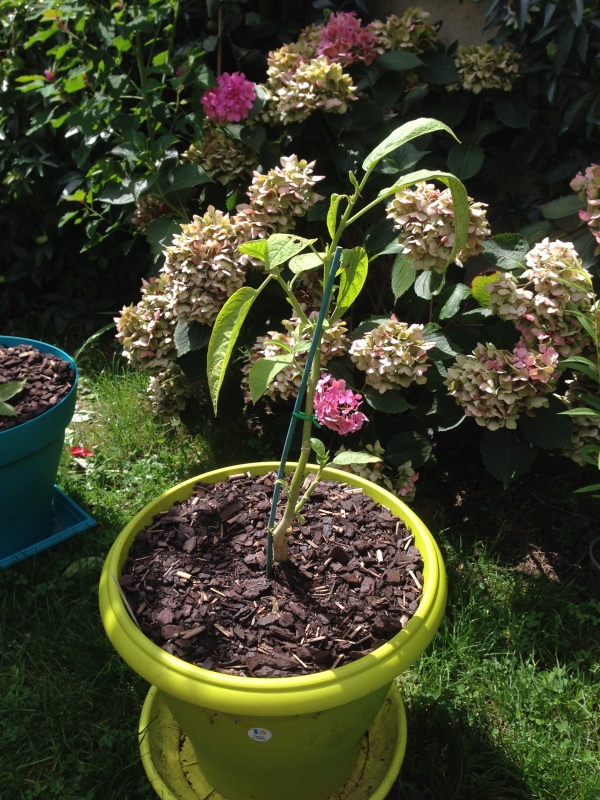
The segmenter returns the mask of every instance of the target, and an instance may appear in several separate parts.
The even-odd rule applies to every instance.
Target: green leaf
[[[253,302],[272,277],[268,276],[259,289],[245,286],[240,288],[229,298],[221,309],[214,325],[208,347],[207,360],[207,377],[214,410],[216,416],[219,393],[224,380],[227,367],[235,346],[240,330]]]
[[[263,239],[258,240],[254,240],[243,243],[238,248],[239,252],[241,253],[257,259],[264,263],[267,258],[267,240]]]
[[[347,195],[340,195],[334,192],[331,196],[330,203],[326,218],[328,231],[331,237],[334,237],[336,229],[339,204],[342,199],[347,199]]]
[[[416,295],[422,299],[429,300],[440,293],[444,286],[445,282],[445,273],[440,274],[432,270],[420,270],[416,278],[414,289]]]
[[[414,407],[410,405],[398,391],[392,390],[388,390],[383,393],[370,389],[364,392],[364,397],[368,405],[374,409],[381,412],[394,414],[401,413]]]
[[[526,256],[530,249],[529,242],[522,235],[507,233],[498,235],[484,242],[483,256],[497,268],[504,271],[512,271],[525,269],[526,265]]]
[[[456,139],[457,138],[451,129],[442,122],[428,118],[420,118],[406,123],[395,130],[368,155],[362,164],[363,170],[368,171],[372,169],[383,157],[407,142],[419,136],[432,133],[439,130],[444,130]]]
[[[479,275],[474,278],[471,284],[470,291],[472,295],[483,308],[487,308],[490,304],[490,293],[486,287],[490,284],[502,277],[502,272],[497,271],[490,274]]]
[[[403,254],[399,254],[396,258],[392,267],[391,282],[391,286],[395,301],[413,286],[417,275],[413,262],[407,259]]]
[[[365,282],[368,272],[369,259],[365,250],[361,247],[357,247],[350,250],[342,250],[340,286],[337,298],[337,303],[331,319],[332,323],[342,317],[358,296]]]
[[[428,351],[429,358],[432,360],[448,358],[454,358],[459,352],[446,335],[440,331],[438,326],[432,324],[425,327],[423,333],[423,338],[426,342],[434,344],[434,348]]]
[[[484,152],[482,148],[474,144],[456,144],[449,152],[447,161],[449,170],[455,174],[459,178],[463,180],[470,178],[477,174],[482,168],[484,161]]]
[[[561,197],[547,203],[541,204],[538,207],[542,214],[547,219],[559,219],[574,215],[580,210],[585,209],[585,205],[576,194]]]
[[[418,468],[428,461],[432,450],[431,444],[425,440],[413,431],[410,431],[393,436],[388,442],[385,451],[385,461],[393,466],[398,467],[410,460],[414,469]]]
[[[80,74],[67,78],[62,87],[66,93],[72,93],[83,90],[86,85],[85,78],[84,74]]]
[[[272,234],[267,240],[268,265],[269,269],[284,263],[305,249],[310,245],[317,241],[316,239],[306,239],[294,234]]]
[[[344,451],[334,456],[334,458],[330,461],[330,465],[335,466],[342,466],[354,464],[376,463],[382,461],[380,457],[364,452]]]
[[[161,66],[165,65],[168,61],[169,55],[169,50],[167,49],[156,54],[152,59],[152,64],[155,66]]]
[[[501,428],[495,431],[486,430],[481,438],[480,449],[484,465],[489,472],[506,486],[515,479],[526,472],[533,462],[537,451],[536,447],[532,442],[522,439],[517,431],[505,428]]]
[[[547,449],[562,448],[567,448],[571,446],[572,425],[571,421],[560,413],[564,406],[556,397],[549,397],[549,407],[536,409],[535,416],[522,415],[518,421],[518,428],[528,440],[539,447]]]
[[[311,448],[317,456],[317,462],[320,464],[326,464],[328,457],[328,453],[323,443],[319,439],[310,437],[310,442]]]
[[[528,128],[531,122],[532,110],[529,104],[525,99],[515,95],[510,97],[503,98],[499,98],[495,101],[494,106],[495,114],[499,121],[508,127],[517,129],[520,128]]]
[[[442,52],[432,50],[419,55],[423,63],[418,70],[419,77],[423,79],[429,84],[445,85],[459,81],[459,76],[453,58]]]
[[[254,363],[250,370],[248,377],[252,402],[256,403],[265,392],[268,387],[273,380],[285,367],[293,362],[293,357],[290,353],[271,357],[266,357]]]
[[[458,311],[463,300],[471,295],[471,291],[469,287],[464,284],[458,283],[453,288],[450,295],[441,308],[438,313],[438,319],[442,320],[453,317]]]
[[[0,416],[16,416],[16,410],[9,404],[6,401],[17,395],[23,389],[26,384],[26,380],[20,381],[11,381],[0,384]]]
[[[294,274],[318,268],[323,266],[323,259],[320,254],[311,252],[309,253],[301,254],[293,257],[289,263],[289,268]]]
[[[157,181],[157,186],[162,193],[166,194],[179,191],[212,181],[210,177],[202,168],[194,164],[178,164],[173,170],[164,175],[161,175]]]
[[[376,59],[375,66],[382,67],[386,70],[391,71],[405,71],[413,69],[421,65],[422,63],[421,59],[412,53],[399,51],[388,52],[381,55]]]
[[[211,328],[207,325],[202,325],[194,321],[189,323],[185,322],[178,322],[175,329],[174,336],[174,342],[177,352],[178,357],[206,348],[209,342],[211,335]]]

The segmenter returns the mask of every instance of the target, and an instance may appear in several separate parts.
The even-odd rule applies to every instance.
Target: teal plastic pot
[[[197,481],[214,482],[225,480],[229,474],[247,472],[257,476],[278,468],[276,463],[266,462],[241,465],[200,475],[173,488],[146,506],[117,537],[108,555],[101,577],[99,596],[102,619],[109,638],[121,657],[142,677],[159,689],[172,715],[192,745],[201,770],[212,787],[229,800],[327,800],[347,780],[357,760],[362,740],[381,708],[396,677],[416,659],[430,643],[443,617],[446,599],[446,574],[437,544],[421,520],[394,495],[358,477],[333,469],[326,470],[324,477],[354,485],[392,511],[411,528],[424,562],[422,599],[414,616],[392,640],[351,664],[310,675],[270,679],[226,675],[194,666],[165,652],[147,638],[130,618],[117,583],[135,536],[159,512],[190,496]],[[306,471],[315,471],[317,466],[309,465]]]
[[[65,437],[65,431],[73,415],[75,407],[78,375],[75,363],[71,357],[56,347],[34,340],[0,335],[0,344],[5,346],[28,345],[44,353],[50,353],[70,363],[75,371],[75,383],[67,395],[52,408],[36,418],[8,430],[0,432],[0,559],[32,546],[48,537],[54,526],[54,488]]]

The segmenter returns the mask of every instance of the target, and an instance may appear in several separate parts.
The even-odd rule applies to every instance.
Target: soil
[[[67,395],[75,381],[75,372],[70,363],[54,355],[42,352],[28,345],[20,345],[9,347],[0,345],[0,384],[9,382],[27,380],[22,391],[7,401],[16,410],[16,416],[8,416],[0,415],[0,431],[7,430],[32,419],[51,409]]]
[[[197,484],[191,498],[156,516],[151,525],[138,533],[125,564],[120,583],[131,613],[143,632],[164,650],[198,666],[236,675],[275,677],[306,674],[344,665],[370,652],[402,630],[419,605],[423,581],[421,556],[403,522],[357,489],[332,481],[321,482],[302,511],[304,519],[293,527],[290,543],[291,562],[274,564],[271,581],[265,577],[265,541],[275,473],[260,477],[239,475],[219,484]]]

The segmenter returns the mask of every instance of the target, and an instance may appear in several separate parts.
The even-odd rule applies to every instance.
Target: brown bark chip
[[[197,484],[191,498],[156,516],[151,525],[137,534],[124,569],[120,584],[143,632],[162,649],[198,666],[238,675],[276,677],[311,673],[346,664],[364,655],[394,636],[407,622],[417,608],[423,583],[421,555],[412,542],[412,534],[392,513],[352,487],[332,481],[323,481],[303,508],[301,524],[295,522],[290,540],[291,562],[274,565],[272,580],[266,580],[264,549],[275,474],[259,477],[240,476],[217,484]]]

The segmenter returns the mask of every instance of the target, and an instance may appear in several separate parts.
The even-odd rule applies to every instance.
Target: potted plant
[[[303,325],[311,331],[309,351],[302,341],[288,356],[265,359],[248,376],[253,400],[260,396],[276,372],[303,353],[305,365],[281,462],[246,464],[207,473],[173,488],[148,505],[126,526],[109,552],[100,581],[100,604],[103,622],[110,640],[130,666],[152,684],[141,719],[142,753],[146,770],[160,797],[225,797],[231,800],[323,800],[327,798],[385,798],[399,769],[406,741],[403,709],[394,680],[427,647],[442,619],[446,594],[445,573],[439,549],[425,525],[397,497],[372,483],[335,467],[378,460],[376,456],[345,451],[331,459],[323,443],[312,435],[314,422],[342,433],[357,430],[366,418],[359,409],[359,397],[340,380],[321,374],[320,350],[323,333],[345,314],[362,289],[368,269],[368,254],[360,247],[343,251],[339,243],[348,226],[404,186],[435,178],[450,186],[455,210],[455,241],[450,258],[458,255],[468,236],[468,199],[463,185],[451,174],[422,170],[406,175],[359,208],[366,184],[379,162],[398,147],[423,134],[450,129],[435,120],[420,119],[398,128],[364,159],[362,181],[352,175],[353,194],[332,196],[327,221],[330,242],[322,252],[314,242],[288,233],[242,244],[239,251],[262,262],[266,278],[258,289],[243,286],[227,300],[215,322],[208,351],[208,373],[214,408],[237,337],[253,301],[272,280],[280,285]],[[422,594],[412,617],[396,635],[350,663],[292,677],[260,677],[223,673],[193,664],[156,645],[137,624],[138,608],[130,608],[121,582],[125,564],[132,566],[131,550],[143,531],[152,539],[157,521],[174,512],[177,525],[184,524],[184,540],[192,535],[177,504],[188,502],[196,509],[199,502],[195,492],[244,476],[262,478],[275,469],[269,514],[265,520],[266,548],[264,559],[267,583],[286,568],[291,526],[305,525],[307,510],[325,480],[343,482],[391,513],[395,525],[405,524],[422,558]],[[292,291],[295,275],[308,270],[321,270],[323,296],[317,320],[308,317]],[[302,422],[302,443],[298,463],[287,462],[296,421]],[[282,514],[277,500],[284,485],[287,495]],[[283,610],[274,598],[272,616],[280,618]],[[202,635],[207,626],[198,625],[189,636]],[[283,267],[288,264],[293,278],[286,282]],[[199,586],[190,573],[178,571]],[[165,536],[157,532],[162,548]],[[312,452],[317,463],[309,463]]]
[[[72,358],[56,347],[36,340],[0,335],[0,505],[2,512],[0,523],[0,567],[5,567],[27,556],[40,551],[93,524],[92,520],[55,486],[67,426],[74,414],[78,377],[77,367]]]

